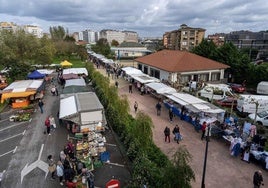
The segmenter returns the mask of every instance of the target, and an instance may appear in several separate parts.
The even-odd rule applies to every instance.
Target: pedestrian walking
[[[48,135],[50,136],[51,134],[50,135],[51,126],[50,121],[48,116],[45,121],[46,130]]]
[[[170,108],[169,111],[169,118],[170,122],[173,122],[173,118],[174,116],[172,108]]]
[[[51,116],[50,114],[49,119],[51,127],[51,128],[56,129],[56,123],[54,118],[52,114]]]
[[[44,104],[41,98],[40,100],[39,98],[38,105],[40,109],[41,113],[43,113],[43,108]]]
[[[115,86],[117,89],[119,85],[118,81],[115,81]]]
[[[205,132],[207,125],[206,121],[204,121],[201,127],[202,134],[201,139],[202,141],[205,137]]]
[[[58,161],[56,169],[57,173],[58,178],[59,176],[60,185],[64,186],[63,185],[63,181],[64,169],[63,165],[61,161]]]
[[[210,142],[208,141],[210,141],[211,131],[211,126],[209,123],[206,127],[205,132],[206,141]]]
[[[181,139],[180,129],[178,125],[177,124],[174,128],[172,133],[175,135],[174,139],[177,143],[178,145],[179,143],[179,142]]]
[[[261,185],[265,186],[264,185],[263,181],[262,172],[259,170],[255,172],[253,178],[253,182],[254,188],[260,188]]]
[[[56,87],[53,85],[51,88],[51,92],[54,97],[56,93]]]
[[[132,93],[132,84],[130,82],[129,87],[129,93]]]
[[[159,101],[156,105],[157,115],[158,116],[162,115],[161,114],[161,110],[162,106]]]
[[[140,89],[141,93],[142,96],[145,92],[145,87],[142,85]]]
[[[184,104],[181,109],[180,117],[182,121],[183,120],[185,111],[186,110]]]
[[[55,177],[56,169],[56,165],[52,157],[52,155],[49,155],[47,158],[48,162],[48,166],[49,164],[48,169],[51,174],[51,178],[53,179],[57,178]]]
[[[135,101],[134,106],[135,113],[136,113],[138,109],[138,105],[137,101]]]
[[[164,128],[165,142],[167,142],[167,139],[170,144],[170,129],[167,125],[165,129]]]

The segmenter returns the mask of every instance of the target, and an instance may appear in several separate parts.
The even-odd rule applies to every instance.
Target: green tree
[[[195,181],[195,175],[189,164],[192,159],[192,157],[188,150],[187,150],[185,146],[180,146],[173,156],[172,160],[172,164],[167,168],[166,169],[164,178],[171,180],[172,181],[168,181],[164,182],[166,183],[164,187],[170,188],[177,187],[190,188],[191,186],[191,181]]]
[[[201,56],[211,59],[215,59],[216,57],[216,50],[217,48],[215,44],[214,43],[214,42],[204,39],[200,44],[192,49],[192,53],[194,53]]]
[[[117,47],[119,44],[119,42],[115,40],[112,40],[111,45],[112,46],[113,46]]]
[[[56,51],[55,47],[53,43],[47,36],[43,36],[40,40],[40,48],[36,49],[35,58],[35,62],[38,64],[43,64],[43,65],[47,64],[51,64],[53,60],[54,56],[56,52]]]
[[[98,40],[95,46],[94,44],[92,47],[92,50],[96,53],[101,54],[107,57],[108,58],[110,57],[112,53],[111,54],[111,50],[108,42],[107,39],[102,38]]]
[[[49,30],[51,37],[52,40],[55,41],[63,41],[65,39],[67,31],[66,33],[66,30],[63,28],[65,27],[59,26],[52,26],[54,27],[50,27]]]
[[[22,80],[26,79],[27,75],[31,69],[31,66],[28,64],[23,62],[19,62],[16,60],[12,59],[8,59],[4,64],[5,67],[9,70],[8,72],[8,76],[11,81],[18,80]]]

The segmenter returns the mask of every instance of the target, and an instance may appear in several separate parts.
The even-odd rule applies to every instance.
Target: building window
[[[212,73],[211,76],[211,81],[219,81],[220,79],[220,73]]]
[[[148,66],[144,66],[144,73],[147,74],[148,74]]]
[[[142,70],[142,65],[140,64],[138,64],[138,69],[141,70]]]
[[[150,72],[150,76],[152,76],[156,78],[160,79],[160,71],[155,69],[152,69],[151,67]]]
[[[209,77],[209,74],[200,74],[200,81],[206,81],[204,82],[208,81]]]
[[[187,44],[187,42],[185,41],[181,43],[183,44],[182,45],[186,46]]]

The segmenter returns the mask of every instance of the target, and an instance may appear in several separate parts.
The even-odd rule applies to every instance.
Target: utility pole
[[[205,182],[206,168],[207,160],[208,146],[209,139],[210,133],[210,128],[211,128],[209,124],[207,128],[208,128],[208,129],[206,137],[206,145],[205,152],[204,163],[203,168],[202,181],[201,188],[205,188]]]

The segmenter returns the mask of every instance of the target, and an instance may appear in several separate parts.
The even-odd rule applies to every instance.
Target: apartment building
[[[211,41],[217,46],[222,46],[224,44],[225,40],[225,34],[223,33],[215,33],[217,34],[208,35],[207,39],[210,41]]]
[[[121,32],[125,33],[125,37],[124,41],[127,42],[132,42],[137,43],[138,41],[138,36],[137,32],[131,31],[123,31]]]
[[[38,38],[42,38],[43,36],[43,30],[38,26],[28,25],[24,25],[23,28],[25,32],[33,35],[37,37]]]
[[[206,30],[202,28],[195,28],[189,27],[185,24],[180,25],[180,29],[168,32],[166,32],[163,36],[163,44],[165,48],[173,50],[184,50],[189,51],[194,47],[201,43],[205,35],[205,32]]]
[[[15,31],[19,28],[18,27],[15,23],[11,22],[0,22],[0,30],[8,30]]]
[[[108,43],[110,43],[111,44],[113,40],[116,40],[120,45],[123,42],[138,42],[138,34],[136,32],[132,31],[125,31],[109,30],[102,30],[101,29],[99,38],[103,38],[107,39]]]
[[[253,48],[254,49],[258,50],[258,54],[256,58],[263,59],[267,59],[268,57],[268,32],[266,31],[255,32],[247,31],[235,31],[225,35],[225,41],[228,42],[232,42],[236,47],[240,49],[245,48],[250,49],[250,52]]]

